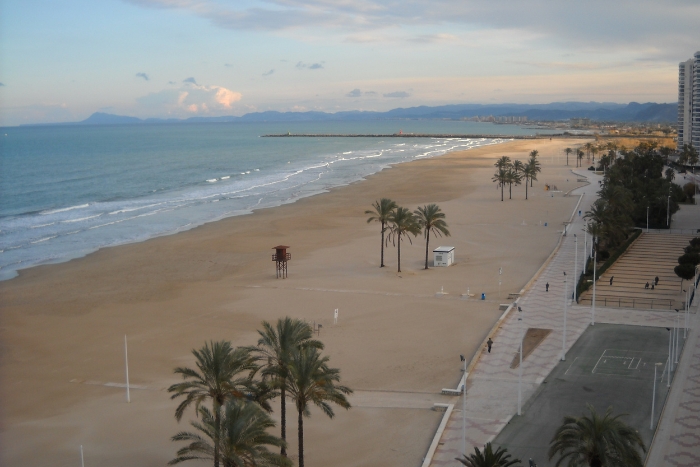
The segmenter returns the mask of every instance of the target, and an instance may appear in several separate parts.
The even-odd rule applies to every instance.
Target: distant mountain
[[[81,122],[68,123],[72,125],[138,124],[149,123],[170,123],[239,122],[290,122],[313,121],[362,121],[384,119],[458,119],[482,116],[525,116],[530,120],[564,121],[573,118],[587,118],[597,121],[675,123],[677,120],[677,103],[640,103],[632,102],[627,104],[588,102],[556,102],[547,104],[499,104],[493,105],[471,104],[461,104],[437,106],[423,106],[393,109],[385,112],[367,111],[347,111],[332,113],[314,111],[302,112],[286,112],[270,111],[249,113],[242,116],[202,117],[193,117],[186,119],[165,119],[153,118],[143,119],[97,112]]]

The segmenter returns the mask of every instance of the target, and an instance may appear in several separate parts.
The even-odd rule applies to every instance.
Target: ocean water
[[[265,133],[319,133],[388,134],[399,132],[523,135],[533,131],[514,126],[484,123],[437,121],[377,121],[373,122],[233,123],[21,127],[2,128],[0,135],[0,281],[14,277],[19,269],[79,257],[101,248],[144,240],[189,229],[208,222],[290,202],[359,180],[395,164],[443,154],[449,151],[499,143],[502,139],[260,138]]]

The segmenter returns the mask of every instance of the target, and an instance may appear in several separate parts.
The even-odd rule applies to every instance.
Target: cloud
[[[230,114],[234,104],[242,99],[241,93],[216,85],[205,86],[194,83],[193,78],[184,81],[184,85],[174,89],[165,89],[155,93],[151,93],[138,99],[138,103],[149,110],[149,113],[159,115],[166,114],[170,116],[180,117],[198,115],[205,115],[214,116]]]
[[[227,67],[232,67],[233,65],[229,63],[225,63],[224,66]]]
[[[347,97],[356,98],[361,97],[362,93],[361,90],[356,88],[346,94]]]
[[[4,87],[6,85],[4,83],[0,82],[0,87]]]
[[[270,69],[269,71],[262,74],[262,76],[268,76],[272,75],[275,71],[275,69]]]
[[[324,62],[309,64],[300,61],[296,64],[296,68],[301,69],[308,69],[313,70],[322,69],[324,68],[323,64]]]
[[[613,49],[638,52],[653,50],[656,55],[678,61],[677,54],[686,55],[697,49],[697,26],[700,15],[700,3],[695,0],[643,0],[612,2],[608,0],[591,0],[573,3],[556,0],[541,0],[498,2],[491,0],[412,0],[397,7],[390,0],[254,0],[226,3],[215,0],[124,0],[148,8],[184,10],[195,16],[208,20],[214,25],[223,29],[266,31],[289,31],[306,37],[324,31],[320,36],[327,40],[327,31],[341,36],[363,34],[367,37],[389,37],[407,33],[416,42],[441,42],[454,40],[446,31],[453,30],[463,31],[482,30],[489,32],[492,40],[497,40],[500,31],[509,30],[538,35],[547,41],[588,51],[603,46],[607,52]]]
[[[194,77],[188,77],[181,82],[186,83],[190,83],[196,85],[197,85],[196,81]]]
[[[149,78],[147,74],[142,72],[134,74],[137,77],[142,78],[146,81],[149,81]]]
[[[176,85],[177,83],[173,81],[168,81],[168,84],[171,85]]]
[[[384,92],[383,97],[390,98],[405,98],[410,96],[411,95],[407,92],[403,91],[397,91],[395,92],[385,93]]]

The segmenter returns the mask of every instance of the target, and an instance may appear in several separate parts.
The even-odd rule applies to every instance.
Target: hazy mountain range
[[[300,112],[284,112],[272,111],[248,113],[242,116],[204,117],[193,117],[186,119],[170,119],[150,118],[146,119],[96,112],[83,121],[63,124],[84,125],[164,123],[186,122],[278,122],[301,121],[350,121],[388,119],[459,119],[480,116],[525,116],[530,120],[564,121],[573,118],[587,118],[598,121],[674,123],[677,121],[677,103],[640,103],[632,102],[627,104],[588,102],[556,102],[547,104],[498,104],[494,105],[468,104],[398,108],[384,112],[370,111],[348,111],[329,113],[316,111]]]

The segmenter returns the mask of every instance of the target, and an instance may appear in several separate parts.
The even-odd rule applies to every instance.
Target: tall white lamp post
[[[656,385],[657,369],[659,365],[662,365],[662,363],[656,363],[654,367],[654,375],[653,392],[652,401],[651,414],[651,418],[650,429],[654,430],[653,429],[654,425],[655,401],[655,391]]]
[[[463,363],[463,379],[462,392],[463,396],[462,401],[462,453],[466,453],[466,360],[464,356],[460,354],[460,358]]]
[[[574,279],[573,286],[573,300],[576,301],[576,300],[578,277],[577,270],[578,272],[577,265],[578,250],[577,243],[577,238],[576,234],[574,234],[575,242],[575,263],[573,281]]]
[[[125,363],[126,388],[126,398],[128,403],[130,403],[129,381],[128,362],[127,340],[127,336],[125,334],[124,339]]]
[[[595,325],[595,316],[596,294],[596,277],[597,255],[597,251],[595,248],[595,241],[593,241],[594,251],[593,275],[593,294],[591,312],[591,325]]]
[[[523,351],[524,329],[523,327],[524,323],[522,319],[522,309],[518,306],[518,320],[520,323],[521,332],[520,345],[520,361],[519,368],[518,391],[518,409],[517,413],[520,417],[521,413],[522,391],[521,389],[522,383],[522,367]]]
[[[669,332],[669,342],[668,363],[668,370],[667,387],[670,387],[671,374],[673,367],[672,369],[673,364],[672,353],[672,329],[670,328],[666,328]]]
[[[84,467],[84,460],[83,451],[83,447],[84,446],[80,445],[80,449],[81,463],[81,467]]]
[[[561,360],[565,362],[566,350],[566,342],[567,320],[568,299],[568,295],[567,278],[565,270],[564,272],[564,283],[565,287],[564,302],[564,319],[563,334],[562,349]]]

